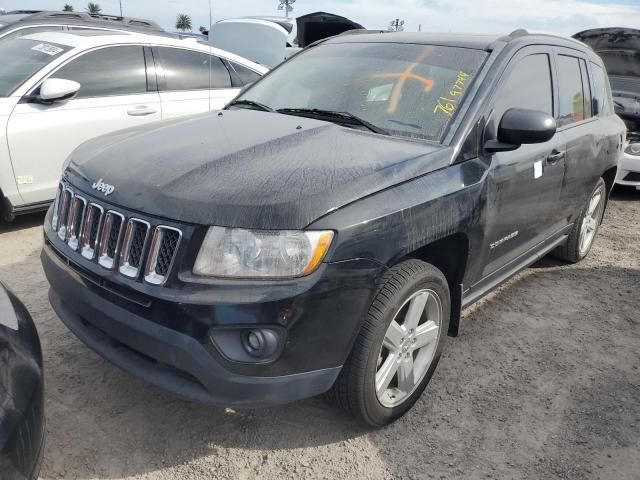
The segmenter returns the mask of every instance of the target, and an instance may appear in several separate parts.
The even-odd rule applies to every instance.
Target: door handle
[[[561,151],[555,150],[547,157],[546,162],[549,165],[554,165],[558,163],[560,161],[565,159],[566,153],[565,151]]]
[[[154,114],[158,112],[157,110],[147,106],[143,105],[139,106],[137,106],[127,111],[128,116],[146,116]]]

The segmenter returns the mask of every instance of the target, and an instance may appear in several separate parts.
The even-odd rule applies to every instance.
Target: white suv
[[[268,69],[240,57],[190,40],[182,40],[150,35],[78,30],[72,33],[47,32],[30,35],[0,43],[0,212],[3,219],[10,221],[18,214],[45,208],[54,198],[62,166],[69,154],[79,145],[89,139],[118,130],[185,115],[207,112],[221,108],[238,94],[242,87],[259,79]]]

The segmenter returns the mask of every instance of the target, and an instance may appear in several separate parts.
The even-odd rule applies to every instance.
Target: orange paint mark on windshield
[[[390,99],[388,113],[395,113],[397,110],[402,96],[402,92],[407,81],[408,80],[415,80],[423,83],[425,89],[425,93],[429,93],[435,84],[433,80],[413,73],[414,69],[420,65],[426,56],[430,53],[431,49],[427,48],[423,54],[418,58],[416,62],[409,65],[405,71],[396,73],[384,73],[375,75],[376,78],[394,78],[398,79],[393,89]]]

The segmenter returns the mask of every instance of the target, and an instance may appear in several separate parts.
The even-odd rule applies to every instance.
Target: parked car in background
[[[0,479],[5,480],[37,480],[43,452],[44,434],[44,393],[41,349],[35,325],[23,304],[0,284]]]
[[[84,12],[40,11],[30,11],[13,11],[0,16],[0,42],[31,34],[49,31],[71,31],[79,29],[112,30],[116,31],[129,32],[149,33],[178,38],[178,37],[166,32],[156,22],[149,20],[125,17],[118,17],[99,14],[91,14]]]
[[[48,32],[31,35],[0,43],[0,212],[5,220],[10,220],[17,214],[46,208],[54,197],[63,162],[70,152],[86,140],[123,128],[139,126],[152,122],[219,109],[236,96],[242,87],[259,79],[267,70],[238,56],[200,44],[193,40],[183,40],[140,34],[129,34],[92,30],[80,30],[66,33]]]
[[[640,190],[640,30],[628,28],[598,28],[577,33],[574,37],[592,47],[597,54],[603,59],[610,81],[617,114],[624,120],[628,130],[627,136],[628,142],[621,160],[618,174],[617,183],[621,185],[632,186]]]
[[[363,26],[349,19],[338,15],[322,12],[315,12],[292,20],[279,17],[251,17],[228,19],[220,21],[213,25],[209,34],[210,44],[224,50],[232,52],[258,63],[272,68],[317,41],[347,32],[357,30],[364,30]],[[295,26],[295,40],[289,44],[289,36],[293,34]]]
[[[549,252],[571,263],[587,257],[602,220],[624,142],[625,127],[614,111],[602,61],[592,50],[574,39],[516,31],[509,36],[399,33],[342,35],[314,44],[257,81],[220,113],[103,136],[72,152],[54,204],[45,217],[42,261],[54,310],[73,333],[108,360],[149,382],[191,399],[226,406],[269,405],[294,401],[332,390],[332,396],[347,411],[367,425],[382,426],[404,414],[420,396],[434,372],[448,334],[457,334],[461,311]]]

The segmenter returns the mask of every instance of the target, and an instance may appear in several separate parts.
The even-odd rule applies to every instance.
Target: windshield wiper
[[[273,108],[259,102],[254,101],[252,100],[241,99],[231,102],[226,108],[233,106],[243,106],[254,107],[260,110],[268,112],[274,112]]]
[[[336,119],[344,123],[362,126],[375,133],[386,135],[390,135],[388,131],[352,114],[348,112],[343,112],[317,109],[297,108],[282,108],[275,111],[284,114],[314,117],[320,117]]]

